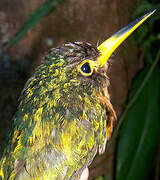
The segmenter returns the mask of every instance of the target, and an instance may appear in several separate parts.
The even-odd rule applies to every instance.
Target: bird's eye
[[[81,62],[78,66],[78,71],[84,76],[91,76],[93,72],[93,69],[97,68],[96,67],[96,63],[93,61],[89,60],[85,60]]]
[[[83,71],[83,72],[88,74],[89,73],[91,72],[91,68],[88,62],[87,62],[81,66],[81,71]]]

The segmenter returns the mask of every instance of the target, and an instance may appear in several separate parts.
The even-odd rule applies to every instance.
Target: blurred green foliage
[[[41,5],[34,10],[27,19],[24,23],[19,31],[14,38],[9,41],[8,44],[10,45],[14,45],[20,41],[24,36],[27,31],[35,26],[42,18],[46,16],[50,13],[56,8],[58,4],[62,2],[64,0],[48,0],[46,1]]]
[[[151,52],[153,49],[153,44],[159,41],[160,39],[160,33],[159,28],[160,30],[160,24],[158,23],[160,20],[160,2],[154,3],[157,1],[153,0],[152,0],[152,4],[151,1],[143,0],[138,6],[133,14],[133,18],[135,18],[140,16],[154,9],[157,9],[156,13],[149,19],[148,18],[148,22],[143,24],[135,33],[137,35],[133,36],[137,38],[132,39],[141,49],[144,52],[146,60],[150,60],[154,58],[153,57],[151,53],[148,52]]]
[[[105,176],[101,176],[95,179],[96,180],[111,180],[112,178],[112,176],[110,175],[103,175]]]
[[[141,92],[136,99],[132,107],[130,108],[125,117],[121,131],[118,143],[116,165],[116,180],[147,180],[151,172],[150,171],[153,167],[155,163],[159,139],[159,129],[160,125],[159,116],[159,109],[160,87],[160,68],[155,68]],[[134,81],[132,89],[132,93],[135,94],[145,78],[150,68],[144,68],[144,70],[136,77],[136,81]]]
[[[158,64],[158,61],[160,57],[160,33],[159,28],[160,13],[158,9],[157,12],[140,28],[136,32],[136,37],[134,41],[140,48],[144,58],[145,65],[139,74],[135,77],[131,91],[129,101],[125,113],[124,117],[122,113],[123,122],[117,144],[116,165],[115,174],[116,172],[116,180],[144,180],[155,179],[155,173],[157,157],[158,147],[160,136],[159,130],[160,128],[160,113],[159,109],[160,101],[160,68]],[[142,1],[138,6],[133,15],[134,18],[142,15],[151,10],[155,9],[160,8],[160,2]]]

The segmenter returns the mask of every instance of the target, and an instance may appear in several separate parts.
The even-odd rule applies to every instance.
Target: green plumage
[[[51,50],[40,66],[36,68],[34,75],[28,81],[25,86],[20,98],[20,104],[14,118],[14,131],[11,138],[11,141],[1,161],[0,175],[2,179],[31,180],[31,179],[38,180],[42,179],[65,180],[73,180],[80,177],[81,174],[85,167],[89,166],[97,152],[102,153],[104,152],[107,138],[107,126],[106,105],[99,100],[98,95],[104,96],[103,88],[108,85],[108,81],[106,71],[108,66],[100,68],[89,76],[83,76],[76,68],[85,60],[90,60],[96,63],[99,52],[89,44],[77,42],[78,43],[67,43],[57,48]]]

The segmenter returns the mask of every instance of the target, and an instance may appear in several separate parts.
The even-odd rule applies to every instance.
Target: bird
[[[132,22],[128,25],[121,29],[97,47],[85,42],[67,42],[60,46],[50,50],[44,58],[42,62],[35,70],[34,74],[26,83],[19,99],[20,103],[18,109],[13,118],[13,127],[8,144],[0,162],[0,180],[75,180],[79,179],[84,169],[90,165],[96,154],[102,154],[105,152],[106,142],[110,139],[113,129],[114,123],[116,119],[116,114],[112,104],[108,88],[110,83],[107,73],[109,64],[108,60],[117,47],[138,27],[149,17],[155,12],[155,9]]]

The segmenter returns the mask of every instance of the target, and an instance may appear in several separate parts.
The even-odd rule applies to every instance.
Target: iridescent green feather
[[[6,159],[4,163],[1,163],[1,172],[3,168],[3,176],[1,175],[2,179],[8,180],[17,179],[15,180],[47,179],[47,178],[55,180],[72,180],[79,177],[84,168],[90,164],[98,150],[102,151],[105,146],[107,133],[106,122],[106,110],[103,104],[101,104],[97,97],[97,91],[102,92],[99,79],[81,77],[77,71],[77,65],[86,58],[89,58],[94,61],[98,55],[98,52],[88,44],[73,44],[69,43],[60,48],[54,49],[47,55],[44,61],[36,70],[34,75],[26,84],[21,96],[21,101],[17,112],[14,117],[14,132],[12,136],[12,141],[5,155]]]

